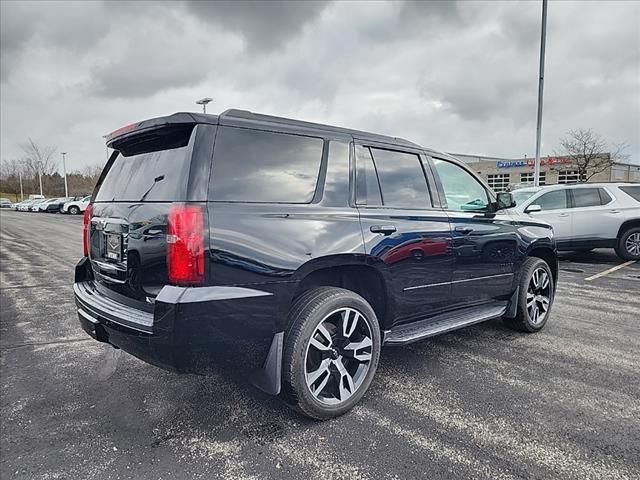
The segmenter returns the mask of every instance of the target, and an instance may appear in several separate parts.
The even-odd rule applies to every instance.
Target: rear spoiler
[[[186,125],[199,123],[214,124],[218,124],[218,116],[198,113],[180,112],[167,116],[154,118],[135,123],[130,124],[117,129],[104,137],[106,144],[109,148],[114,148],[114,144],[125,138],[148,131],[174,125]]]

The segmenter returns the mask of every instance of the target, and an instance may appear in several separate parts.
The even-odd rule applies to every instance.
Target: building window
[[[528,172],[524,173],[520,173],[520,183],[525,184],[529,184],[533,185],[534,183],[534,173],[532,172]],[[539,184],[542,186],[546,185],[546,172],[540,172],[539,177]]]
[[[558,180],[558,184],[571,184],[578,183],[581,181],[586,181],[586,176],[582,174],[582,178],[580,181],[580,173],[576,170],[565,170],[559,171]]]
[[[501,192],[506,191],[509,185],[510,181],[510,174],[488,174],[488,183],[491,188],[496,192]]]

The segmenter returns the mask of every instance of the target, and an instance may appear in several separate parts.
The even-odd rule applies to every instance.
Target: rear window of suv
[[[216,201],[295,203],[309,203],[313,199],[320,170],[323,146],[323,139],[319,138],[231,127],[220,127],[216,138],[209,198]]]
[[[193,126],[177,127],[158,129],[151,132],[135,136],[123,143],[117,145],[117,155],[99,186],[95,202],[128,201],[158,201],[169,202],[183,199],[190,167],[189,142]]]

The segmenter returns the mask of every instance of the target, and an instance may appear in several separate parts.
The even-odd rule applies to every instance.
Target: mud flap
[[[279,332],[274,335],[270,348],[262,368],[253,373],[250,377],[251,382],[254,386],[268,394],[273,395],[279,395],[281,387],[282,359],[284,332]]]

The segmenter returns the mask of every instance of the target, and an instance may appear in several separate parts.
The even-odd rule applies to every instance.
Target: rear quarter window
[[[640,185],[636,186],[629,186],[619,187],[619,189],[637,201],[640,202]]]
[[[312,137],[231,127],[220,127],[216,139],[209,196],[210,200],[219,201],[246,202],[304,203],[310,203],[315,193],[322,157],[323,139]]]

